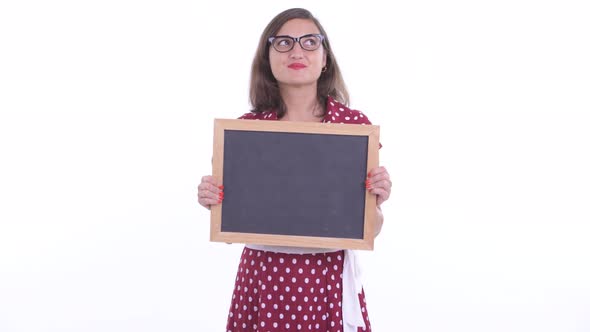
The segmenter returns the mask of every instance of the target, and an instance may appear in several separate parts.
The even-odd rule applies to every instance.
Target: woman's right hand
[[[203,176],[200,183],[198,187],[198,203],[208,209],[210,209],[212,205],[216,205],[221,203],[224,197],[223,189],[223,185],[219,184],[217,180],[211,176]]]

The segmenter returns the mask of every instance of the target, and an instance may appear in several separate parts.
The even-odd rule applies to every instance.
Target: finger
[[[224,187],[222,186],[224,185],[217,185],[217,181],[212,181],[209,179],[205,179],[205,176],[202,181],[199,185],[198,188],[199,192],[204,191],[209,191],[218,194],[222,192]]]
[[[385,173],[387,174],[388,173],[385,167],[381,166],[373,168],[369,171],[368,176],[371,177],[377,175],[379,175]]]
[[[383,189],[387,191],[390,191],[392,186],[392,184],[390,180],[388,179],[382,179],[384,180],[374,181],[370,181],[368,186],[367,189],[372,189],[376,188]]]
[[[380,205],[387,200],[390,196],[390,192],[381,188],[374,188],[369,190],[369,193],[377,196],[377,205]]]
[[[215,187],[223,187],[219,181],[215,178],[212,176],[203,176],[201,180],[201,184],[209,184]]]
[[[207,208],[209,208],[212,206],[216,205],[221,204],[222,200],[218,199],[206,198],[200,198],[199,200],[199,204]]]

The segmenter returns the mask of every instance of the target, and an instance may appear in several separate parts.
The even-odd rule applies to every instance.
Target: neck
[[[281,96],[286,107],[287,111],[282,120],[292,121],[321,122],[322,107],[319,103],[317,96],[317,89],[315,85],[312,86],[292,87],[281,89]]]

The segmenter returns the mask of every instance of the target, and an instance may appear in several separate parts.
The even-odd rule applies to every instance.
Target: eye
[[[303,39],[303,44],[306,46],[312,47],[317,45],[318,41],[316,37],[305,37],[307,38]]]
[[[290,47],[293,41],[291,39],[287,38],[277,38],[275,41],[275,46],[283,48],[286,48]]]

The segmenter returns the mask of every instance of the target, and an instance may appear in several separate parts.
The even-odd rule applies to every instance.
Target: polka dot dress
[[[329,96],[328,95],[326,106],[326,112],[322,121],[325,123],[336,123],[359,124],[363,125],[366,124],[372,124],[362,111],[350,109]],[[239,119],[269,120],[278,120],[277,113],[271,110],[272,111],[265,111],[256,113],[252,112],[242,115]]]
[[[246,247],[242,253],[228,317],[227,332],[247,331],[260,332],[297,331],[316,331],[343,332],[342,307],[342,275],[344,251],[312,254],[291,254],[270,252],[251,249]],[[359,327],[358,331],[371,331],[364,294],[359,294],[359,301],[366,326],[365,330]]]
[[[304,331],[343,332],[342,307],[342,285],[343,251],[328,253],[306,254],[290,254],[262,251],[245,248],[241,258],[227,323],[227,332],[273,332]],[[361,111],[350,109],[328,96],[325,115],[322,122],[327,123],[372,124]],[[272,111],[252,112],[242,115],[239,119],[266,120],[278,120],[277,113]],[[359,301],[366,328],[358,328],[358,331],[371,331],[365,300],[364,291],[359,296]]]

